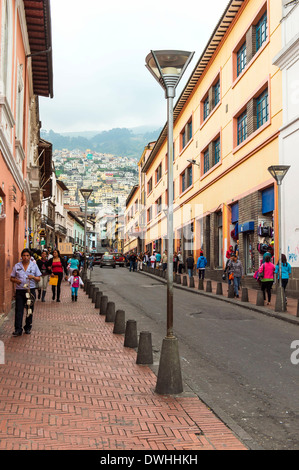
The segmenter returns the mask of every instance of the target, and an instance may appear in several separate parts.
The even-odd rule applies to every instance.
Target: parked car
[[[115,259],[116,265],[123,266],[121,267],[125,266],[125,258],[123,254],[121,253],[114,253],[113,255]]]
[[[100,265],[100,264],[103,254],[95,253],[97,254],[94,254],[93,266]]]
[[[116,263],[113,255],[103,255],[100,261],[100,267],[102,268],[104,266],[112,266],[110,267],[114,268],[116,267]]]

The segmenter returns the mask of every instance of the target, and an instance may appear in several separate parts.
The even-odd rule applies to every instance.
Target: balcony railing
[[[67,233],[67,229],[61,225],[59,224],[55,224],[55,232],[57,232],[63,235],[66,235]]]
[[[53,219],[52,219],[49,217],[45,215],[42,215],[41,220],[41,226],[42,228],[46,228],[46,226],[49,226],[54,229],[55,224]]]

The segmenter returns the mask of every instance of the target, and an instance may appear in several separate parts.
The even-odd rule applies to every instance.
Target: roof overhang
[[[52,48],[51,25],[50,0],[23,0],[26,17],[27,28],[30,47],[30,53],[26,58],[31,58],[32,67],[33,91],[35,95],[53,98],[53,71]]]
[[[230,0],[222,16],[212,34],[187,83],[176,103],[173,113],[173,121],[175,122],[198,83],[201,77],[205,71],[210,61],[227,32],[232,23],[239,12],[245,0]],[[147,171],[168,135],[168,125],[166,123],[159,136],[153,149],[142,170],[143,172]]]
[[[52,144],[40,138],[38,146],[39,157],[40,177],[41,188],[44,192],[43,194],[43,198],[47,198],[52,196],[52,177],[51,179],[52,173]]]

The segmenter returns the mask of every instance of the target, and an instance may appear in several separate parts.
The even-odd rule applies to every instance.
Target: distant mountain
[[[133,157],[138,160],[140,158],[145,146],[150,142],[155,141],[159,135],[162,129],[154,130],[144,127],[132,129],[122,128],[117,128],[99,133],[94,132],[62,133],[64,134],[56,133],[52,130],[49,131],[41,130],[41,138],[45,139],[53,144],[53,150],[59,150],[66,149],[70,150],[79,149],[83,151],[90,149],[100,153],[106,153],[118,156],[124,156]]]

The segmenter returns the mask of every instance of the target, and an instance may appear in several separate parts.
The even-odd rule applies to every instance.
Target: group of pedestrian
[[[65,273],[65,280],[70,283],[72,294],[72,301],[77,301],[78,291],[83,282],[79,274],[79,270],[80,262],[74,254],[68,261],[63,257],[57,249],[51,250],[34,250],[33,254],[30,249],[26,248],[21,252],[21,260],[13,266],[10,279],[15,286],[15,329],[12,336],[21,336],[23,331],[23,318],[25,308],[27,312],[24,329],[26,334],[30,334],[32,327],[32,319],[36,297],[36,289],[38,292],[38,299],[45,303],[48,283],[52,288],[52,300],[60,303],[61,284]]]
[[[272,260],[271,253],[266,252],[264,255],[259,268],[255,273],[254,276],[260,284],[263,292],[264,301],[266,301],[266,293],[267,295],[267,305],[270,305],[271,297],[272,287],[274,283],[274,276],[276,273],[278,282],[280,281],[279,272],[279,262],[275,266]],[[286,289],[291,273],[291,265],[287,261],[285,254],[281,254],[281,283],[285,293]],[[287,298],[285,295],[285,301],[287,304]]]

